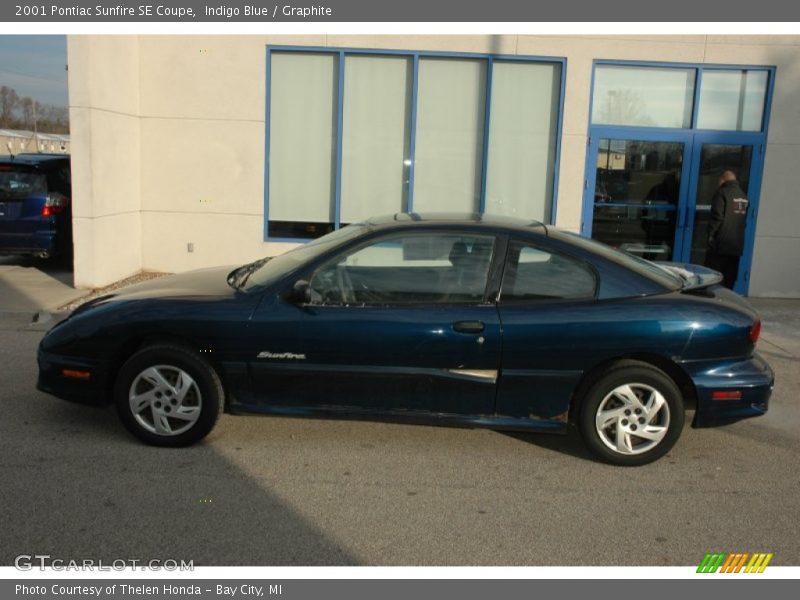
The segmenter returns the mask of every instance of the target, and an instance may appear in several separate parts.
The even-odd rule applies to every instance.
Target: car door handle
[[[460,321],[453,324],[453,328],[456,332],[467,333],[479,333],[483,332],[485,328],[485,324],[481,321]]]

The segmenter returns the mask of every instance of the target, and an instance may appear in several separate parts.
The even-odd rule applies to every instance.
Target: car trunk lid
[[[656,264],[681,278],[684,282],[681,292],[715,299],[726,303],[745,313],[754,320],[754,324],[758,319],[758,314],[746,298],[719,284],[723,281],[723,276],[718,272],[703,266],[686,263],[657,262]]]

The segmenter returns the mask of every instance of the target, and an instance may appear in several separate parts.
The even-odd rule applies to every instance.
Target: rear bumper
[[[697,407],[693,423],[693,427],[706,427],[727,424],[746,418],[763,415],[768,409],[769,400],[774,386],[774,373],[767,363],[756,353],[753,357],[743,360],[713,361],[693,361],[682,365],[687,371],[695,384],[697,395]],[[741,392],[741,398],[719,400],[711,398],[714,391],[725,392]]]
[[[19,233],[8,233],[0,232],[0,254],[31,254],[54,253],[58,248],[58,241],[59,235],[53,231],[45,232],[27,233],[23,234]]]
[[[96,361],[79,358],[68,357],[46,353],[39,349],[37,355],[39,370],[37,389],[62,399],[83,404],[102,405],[110,402],[111,398],[108,375],[108,365],[103,361]],[[64,370],[85,372],[89,373],[88,379],[80,379],[64,376]]]

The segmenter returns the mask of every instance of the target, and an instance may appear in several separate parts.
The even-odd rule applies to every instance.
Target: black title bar
[[[712,22],[800,22],[800,3],[783,0],[671,0],[667,2],[644,2],[640,0],[424,0],[319,0],[312,2],[301,0],[296,2],[252,0],[181,0],[159,3],[119,0],[104,1],[90,0],[13,0],[0,6],[0,22],[336,22]]]

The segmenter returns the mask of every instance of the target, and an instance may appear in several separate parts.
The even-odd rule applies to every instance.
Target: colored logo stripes
[[[763,573],[769,563],[773,557],[773,553],[732,553],[728,554],[724,553],[707,553],[697,569],[696,573],[737,573],[741,572],[746,573]]]

